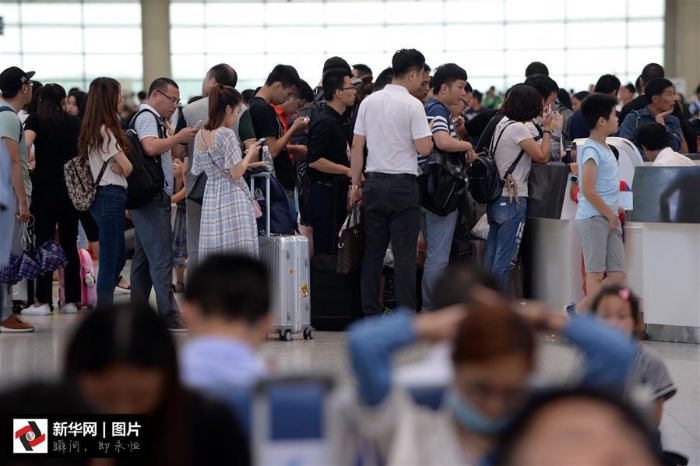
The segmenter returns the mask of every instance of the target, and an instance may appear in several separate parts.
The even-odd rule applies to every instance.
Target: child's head
[[[640,307],[638,298],[633,294],[629,288],[619,285],[613,285],[605,287],[597,294],[592,303],[592,311],[594,315],[615,327],[630,335],[636,335],[641,323]]]
[[[603,131],[607,135],[614,133],[618,127],[618,118],[616,113],[617,99],[611,95],[595,93],[586,97],[581,103],[580,109],[582,117],[587,127],[592,131],[597,129]]]
[[[228,254],[210,256],[200,263],[196,267],[188,278],[185,290],[183,309],[193,334],[219,333],[231,335],[243,338],[255,345],[259,343],[269,329],[270,321],[270,288],[267,268],[259,261],[245,256]],[[236,329],[245,330],[240,332]]]

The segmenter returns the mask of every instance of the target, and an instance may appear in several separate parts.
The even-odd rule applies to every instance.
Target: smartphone
[[[204,125],[204,121],[203,120],[199,120],[197,123],[193,128],[197,129],[201,129]]]
[[[257,140],[255,144],[260,146],[264,145],[264,144],[266,140],[266,138],[261,138]]]

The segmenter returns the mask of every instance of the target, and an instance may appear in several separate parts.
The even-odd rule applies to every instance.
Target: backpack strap
[[[504,133],[507,128],[508,127],[515,123],[515,121],[510,120],[505,126],[496,140],[495,144],[494,146],[494,142],[495,130],[493,135],[492,136],[489,152],[491,156],[495,161],[495,152],[500,141]]]
[[[511,165],[506,172],[503,177],[504,178],[513,173],[517,165],[522,158],[525,152],[522,148],[519,154]],[[499,136],[496,141],[496,143],[492,150],[491,155],[495,161],[495,152],[499,142],[504,133],[507,128],[517,122],[513,121],[509,121],[506,125],[501,132]]]
[[[95,181],[95,188],[99,187],[99,184],[106,170],[109,160],[108,158],[108,160],[104,162],[102,167]]]
[[[0,113],[7,111],[11,111],[16,114],[19,121],[20,121],[20,127],[22,127],[22,123],[21,125],[21,120],[19,120],[19,117],[13,109],[7,106],[0,106]],[[24,132],[22,128],[22,132],[21,130],[20,135],[18,143],[21,143],[22,141]]]
[[[135,130],[135,124],[138,117],[145,112],[149,113],[155,118],[159,134],[159,138],[165,138],[165,127],[160,117],[155,113],[149,109],[141,109],[133,116],[129,124],[129,129]]]

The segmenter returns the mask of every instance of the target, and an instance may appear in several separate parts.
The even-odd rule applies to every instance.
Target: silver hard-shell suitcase
[[[266,181],[266,236],[259,236],[259,257],[268,267],[270,272],[272,293],[271,300],[274,319],[273,329],[278,333],[280,340],[290,341],[293,334],[302,333],[305,339],[313,339],[314,334],[310,324],[311,315],[310,308],[311,304],[310,295],[310,268],[308,239],[304,236],[288,235],[270,236],[270,172],[251,174],[251,193],[254,188],[254,178],[263,177]]]

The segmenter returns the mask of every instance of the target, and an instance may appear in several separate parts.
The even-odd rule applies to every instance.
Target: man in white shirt
[[[666,129],[664,126],[658,123],[647,123],[638,129],[637,139],[638,143],[642,148],[647,159],[653,162],[651,166],[672,166],[676,167],[687,166],[696,166],[695,162],[685,156],[674,151],[669,145],[669,141]]]
[[[361,289],[363,310],[366,315],[378,314],[383,310],[379,303],[380,281],[385,253],[390,240],[395,260],[395,284],[397,305],[416,309],[416,278],[415,253],[420,223],[420,195],[417,181],[418,169],[417,154],[428,155],[432,149],[431,132],[422,103],[414,96],[421,87],[425,57],[415,49],[404,49],[397,52],[392,59],[394,77],[391,85],[387,85],[382,91],[372,94],[362,102],[357,117],[351,154],[352,185],[350,193],[351,203],[362,201],[365,209],[365,251],[361,274]],[[369,150],[365,170],[366,181],[361,188],[365,144]]]

